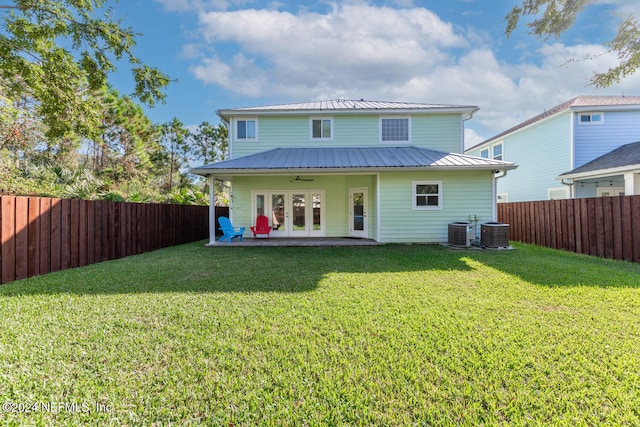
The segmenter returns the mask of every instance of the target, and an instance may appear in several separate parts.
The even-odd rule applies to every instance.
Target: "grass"
[[[347,248],[205,248],[200,242],[0,286],[0,403],[13,402],[0,415],[5,425],[128,425],[312,426],[545,425],[639,425],[640,415],[640,265],[577,255],[520,244],[512,251],[455,250],[429,244]],[[25,413],[24,404],[42,404]]]

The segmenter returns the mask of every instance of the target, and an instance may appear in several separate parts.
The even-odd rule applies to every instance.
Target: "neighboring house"
[[[586,174],[580,173],[582,166],[624,145],[640,140],[640,97],[610,96],[578,96],[489,139],[465,151],[466,154],[518,163],[518,169],[510,172],[498,181],[498,202],[508,202],[589,197],[624,194],[640,194],[640,184],[638,176],[638,168],[631,165],[609,163],[606,171],[600,170],[596,173]]]
[[[592,185],[595,185],[597,197],[640,194],[640,141],[624,145],[573,170],[560,175],[563,182],[570,183],[583,189],[586,183],[588,189],[592,189]]]
[[[335,100],[303,103],[220,110],[217,115],[229,126],[229,160],[194,168],[191,172],[208,177],[210,184],[217,180],[230,182],[230,214],[233,225],[248,227],[254,224],[258,215],[266,215],[272,228],[271,237],[344,237],[367,238],[382,242],[446,242],[449,222],[468,220],[470,215],[476,215],[479,222],[496,220],[495,177],[515,168],[513,163],[462,155],[464,124],[478,109],[474,106]],[[215,207],[211,206],[210,227],[210,243],[214,244]]]

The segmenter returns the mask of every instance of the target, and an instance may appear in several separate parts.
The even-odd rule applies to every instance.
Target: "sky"
[[[640,95],[640,72],[609,88],[599,90],[589,82],[594,72],[606,70],[617,63],[617,58],[603,46],[615,33],[620,17],[632,12],[640,18],[640,3],[636,0],[598,0],[583,12],[572,27],[559,38],[541,41],[527,34],[526,25],[521,25],[510,38],[506,38],[504,16],[519,2],[515,0],[431,0],[348,1],[176,0],[122,0],[113,7],[113,14],[139,33],[135,53],[147,64],[159,68],[174,80],[167,90],[166,103],[145,111],[154,123],[165,123],[175,117],[188,126],[196,126],[203,121],[218,124],[217,110],[223,109],[339,98],[479,106],[479,110],[465,125],[465,141],[467,148],[578,95]],[[122,93],[133,92],[133,83],[123,64],[111,84]]]

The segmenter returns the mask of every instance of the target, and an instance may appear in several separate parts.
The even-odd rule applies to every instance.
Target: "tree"
[[[0,76],[7,84],[7,97],[11,99],[21,99],[27,94],[37,102],[39,113],[47,127],[47,135],[61,137],[71,132],[85,136],[100,126],[100,110],[99,97],[92,96],[106,86],[108,75],[116,70],[116,62],[125,59],[130,65],[135,85],[134,96],[149,106],[165,99],[163,89],[169,84],[169,78],[157,69],[145,65],[133,52],[136,34],[131,28],[122,26],[121,20],[114,18],[106,0],[15,0],[15,6],[0,9],[4,22],[0,30]]]
[[[551,37],[557,38],[565,31],[573,25],[578,14],[583,11],[585,7],[596,0],[524,0],[521,5],[514,6],[505,18],[507,23],[506,34],[508,38],[518,26],[521,19],[527,16],[541,16],[526,24],[529,28],[529,34],[534,36],[541,40],[547,40]],[[611,52],[615,52],[620,63],[604,72],[595,72],[591,81],[596,87],[608,87],[615,83],[620,82],[622,78],[635,73],[640,67],[640,26],[638,20],[630,13],[620,23],[615,37],[606,44]]]
[[[104,89],[103,96],[105,108],[103,114],[100,137],[93,139],[93,152],[92,167],[97,172],[110,174],[115,181],[126,181],[134,179],[145,179],[149,174],[152,168],[150,154],[155,150],[158,143],[157,129],[146,116],[142,108],[126,96],[121,96],[115,89]]]
[[[176,117],[171,122],[161,125],[162,142],[166,150],[166,163],[168,178],[166,184],[166,188],[169,193],[173,191],[175,182],[177,177],[179,183],[185,183],[179,169],[185,166],[188,160],[188,153],[189,149],[188,144],[189,131],[184,126]]]
[[[228,148],[228,128],[222,124],[215,126],[204,120],[192,134],[191,139],[192,146],[191,151],[194,160],[203,164],[207,164],[225,159]]]

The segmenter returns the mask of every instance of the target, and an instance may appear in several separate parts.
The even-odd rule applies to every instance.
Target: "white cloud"
[[[476,133],[473,129],[465,128],[464,133],[464,137],[465,149],[471,147],[480,143],[487,139],[486,137],[481,136]]]
[[[466,47],[466,40],[454,32],[452,25],[442,22],[435,14],[423,8],[407,9],[378,8],[365,4],[349,4],[341,6],[335,5],[329,13],[323,14],[302,11],[298,14],[273,10],[242,10],[231,12],[210,12],[200,14],[203,38],[210,43],[229,43],[237,45],[237,52],[243,52],[254,60],[268,76],[265,80],[262,95],[284,95],[309,98],[309,94],[331,89],[335,91],[386,86],[408,81],[415,75],[451,59],[445,49]],[[226,90],[236,91],[241,85],[239,81],[227,80]],[[204,82],[220,84],[218,80],[201,75]],[[244,74],[235,72],[237,80]],[[218,61],[229,60],[218,55]]]
[[[594,71],[605,70],[616,63],[616,58],[599,45],[583,44],[570,46],[561,43],[545,44],[513,63],[497,59],[490,37],[481,29],[461,29],[443,21],[431,11],[417,7],[396,9],[360,3],[334,4],[324,13],[302,10],[294,13],[272,9],[205,12],[199,14],[200,33],[204,41],[198,52],[199,62],[189,68],[195,77],[205,83],[219,86],[229,92],[240,96],[289,98],[293,101],[343,96],[376,100],[395,100],[452,104],[478,105],[481,109],[467,125],[467,142],[486,138],[580,94],[640,94],[640,76],[634,76],[607,90],[597,90],[588,83]],[[193,44],[184,50],[184,54],[197,57]],[[181,0],[185,7],[203,2]],[[630,5],[625,0],[611,0]]]

